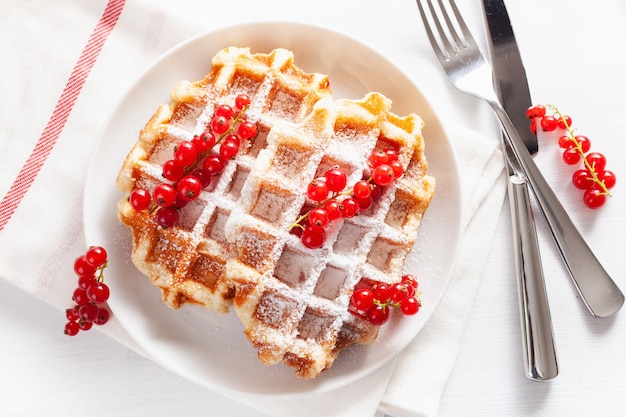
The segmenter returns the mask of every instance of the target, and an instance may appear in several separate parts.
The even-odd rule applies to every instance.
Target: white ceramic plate
[[[189,379],[218,391],[268,395],[287,395],[317,393],[344,386],[373,371],[389,361],[417,335],[434,311],[447,286],[456,256],[460,233],[461,202],[457,168],[452,150],[438,119],[418,88],[397,68],[378,53],[354,39],[323,28],[294,23],[264,22],[226,28],[196,37],[178,46],[163,56],[141,76],[122,100],[103,130],[90,165],[85,189],[84,216],[86,240],[90,245],[103,245],[110,254],[107,281],[111,288],[110,308],[127,331],[159,364]],[[122,195],[115,187],[115,178],[128,151],[135,142],[139,131],[160,104],[169,102],[169,89],[182,79],[199,80],[210,70],[212,56],[219,50],[230,45],[251,47],[253,52],[267,52],[279,46],[294,51],[297,65],[306,71],[328,73],[335,98],[359,99],[370,91],[378,91],[393,99],[393,111],[402,115],[412,112],[420,114],[426,122],[425,135],[430,172],[438,179],[436,195],[424,219],[418,240],[407,264],[407,270],[418,275],[423,293],[423,309],[415,316],[391,321],[385,325],[376,343],[369,347],[356,346],[343,352],[329,371],[312,381],[299,381],[292,370],[282,365],[269,367],[262,365],[242,332],[242,327],[235,314],[219,315],[195,306],[186,306],[176,312],[163,304],[159,290],[134,268],[130,260],[131,243],[130,232],[117,220],[116,203]]]

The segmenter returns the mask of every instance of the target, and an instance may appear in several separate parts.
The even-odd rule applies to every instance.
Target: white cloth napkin
[[[171,46],[206,28],[182,23],[194,16],[166,2],[108,0],[81,2],[66,0],[33,3],[16,0],[3,3],[0,9],[0,56],[6,57],[0,67],[0,88],[7,108],[0,116],[0,277],[60,309],[68,307],[75,283],[72,267],[74,258],[85,250],[81,211],[85,174],[98,132],[119,98],[145,66]],[[488,140],[466,129],[455,128],[449,132],[463,175],[465,229],[459,258],[449,289],[428,325],[395,362],[354,384],[331,393],[310,397],[280,400],[238,396],[234,398],[273,416],[292,416],[295,408],[301,417],[326,415],[336,417],[373,416],[378,408],[396,416],[436,416],[440,397],[458,352],[466,322],[488,253],[505,193],[501,156],[495,140]],[[113,317],[102,331],[140,353],[145,354]]]

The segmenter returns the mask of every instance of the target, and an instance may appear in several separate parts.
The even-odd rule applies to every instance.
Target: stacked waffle
[[[295,368],[298,377],[313,378],[332,365],[339,352],[354,343],[371,344],[376,338],[379,327],[348,311],[351,294],[364,279],[392,284],[400,280],[402,266],[415,240],[418,227],[434,193],[434,180],[428,176],[421,133],[422,121],[416,114],[401,118],[390,112],[391,100],[372,92],[360,101],[333,100],[326,75],[305,73],[293,64],[293,53],[279,48],[268,54],[251,54],[248,48],[228,48],[215,55],[211,71],[201,82],[182,82],[173,89],[171,104],[160,107],[144,128],[118,176],[117,187],[126,194],[119,204],[119,219],[133,231],[133,263],[161,289],[165,303],[176,309],[188,301],[222,313],[233,307],[243,323],[245,333],[266,365],[281,362]],[[180,219],[175,226],[164,228],[156,223],[154,211],[132,209],[127,196],[136,188],[151,190],[163,181],[162,166],[179,143],[205,132],[217,106],[231,103],[242,93],[251,97],[246,119],[255,123],[259,133],[228,162],[221,174],[192,201],[179,210]],[[313,202],[306,197],[307,184],[330,167],[337,167],[347,174],[348,186],[370,175],[368,157],[374,150],[394,149],[404,168],[404,175],[385,188],[375,203],[357,216],[334,221],[327,229],[325,242],[320,248],[310,249],[289,228]]]

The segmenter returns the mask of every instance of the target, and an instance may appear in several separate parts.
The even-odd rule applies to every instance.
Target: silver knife
[[[509,175],[508,190],[513,225],[516,271],[518,288],[525,374],[530,379],[543,381],[555,378],[558,374],[558,364],[551,320],[534,220],[526,180],[515,175],[512,166],[519,164],[507,143],[504,141],[505,164]],[[502,0],[483,0],[483,6],[495,88],[502,105],[531,153],[535,153],[538,149],[536,136],[530,132],[525,112],[532,104],[524,68],[507,11]]]

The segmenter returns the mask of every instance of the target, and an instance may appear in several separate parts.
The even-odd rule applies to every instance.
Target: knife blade
[[[515,175],[512,166],[517,166],[517,161],[507,142],[503,140],[505,163],[509,175],[508,188],[513,228],[516,271],[519,299],[523,353],[525,373],[528,378],[543,381],[552,379],[558,375],[558,364],[551,320],[533,214],[526,180]],[[483,12],[496,92],[502,105],[531,153],[537,152],[538,148],[537,138],[528,128],[528,121],[525,115],[526,110],[532,103],[525,70],[506,8],[503,0],[483,0]]]

